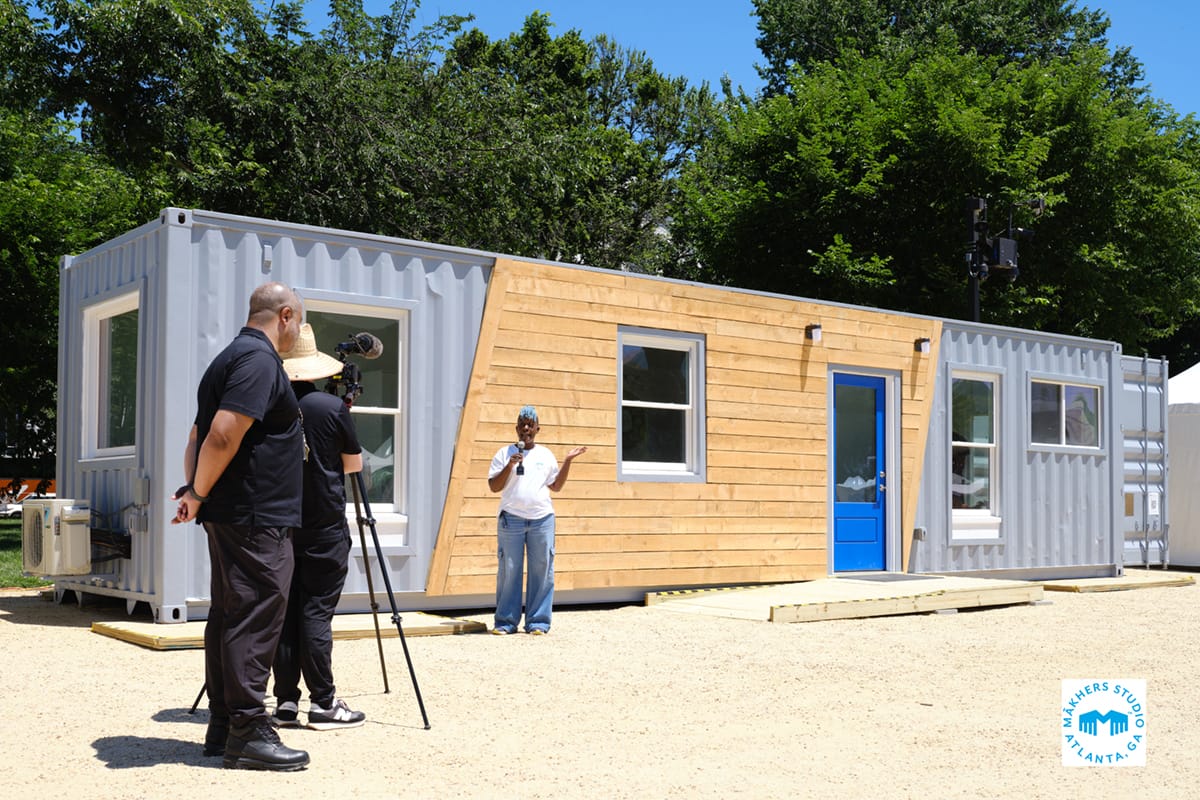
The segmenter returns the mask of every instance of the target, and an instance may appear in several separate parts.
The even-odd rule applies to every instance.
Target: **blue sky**
[[[755,44],[757,29],[751,0],[422,0],[418,19],[428,23],[441,14],[475,14],[475,26],[496,39],[518,30],[528,14],[538,9],[549,14],[556,34],[577,27],[587,39],[604,32],[624,46],[645,51],[662,72],[685,76],[694,84],[706,80],[716,89],[723,74],[752,92],[761,86],[754,65],[761,59]],[[1177,112],[1200,114],[1200,87],[1196,86],[1200,68],[1195,41],[1200,34],[1200,0],[1097,0],[1093,2],[1077,2],[1077,6],[1104,9],[1112,20],[1109,37],[1114,45],[1129,45],[1143,65],[1154,95],[1174,106]],[[377,15],[390,8],[391,0],[365,0],[366,11]],[[307,6],[313,14],[328,7],[320,0],[311,0]]]

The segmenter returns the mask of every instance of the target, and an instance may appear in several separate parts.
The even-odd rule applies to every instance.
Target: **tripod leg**
[[[402,646],[413,687],[426,730],[430,729],[430,725],[423,702],[401,622],[401,617],[396,602],[383,552],[380,544],[374,519],[366,495],[365,485],[361,472],[354,473],[356,498],[361,495],[362,503],[371,532],[377,559],[387,592],[392,612],[392,620],[396,626]]]
[[[355,473],[358,479],[351,482],[360,541],[360,547],[363,554],[364,564],[364,570],[367,582],[380,661],[385,693],[391,693],[388,679],[378,615],[379,608],[374,590],[364,529],[364,518],[360,506],[360,501],[365,502],[365,490],[360,494],[361,473]]]
[[[197,696],[188,713],[190,714],[194,714],[201,700],[205,694],[207,689],[207,684],[205,683],[201,688]]]

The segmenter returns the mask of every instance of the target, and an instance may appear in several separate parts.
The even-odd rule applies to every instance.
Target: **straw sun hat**
[[[332,376],[342,371],[342,364],[339,360],[319,351],[311,325],[306,323],[302,325],[294,348],[290,351],[280,354],[285,369],[291,381],[312,381]]]

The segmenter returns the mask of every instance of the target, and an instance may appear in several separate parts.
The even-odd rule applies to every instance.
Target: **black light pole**
[[[969,243],[966,257],[968,268],[969,286],[969,302],[972,313],[971,319],[975,322],[980,322],[980,283],[987,278],[988,265],[986,256],[988,225],[986,217],[987,203],[983,198],[969,197],[966,202],[969,236]]]
[[[981,322],[980,303],[980,286],[989,276],[990,272],[998,272],[1004,275],[1010,283],[1015,282],[1019,274],[1017,240],[1013,236],[1032,237],[1032,231],[1020,228],[1014,228],[1011,211],[1006,236],[989,236],[989,227],[987,219],[987,202],[984,198],[968,197],[966,203],[969,232],[969,242],[966,257],[969,281],[969,298],[973,321]],[[1040,216],[1045,208],[1045,201],[1041,197],[1021,203],[1033,208],[1035,216]]]

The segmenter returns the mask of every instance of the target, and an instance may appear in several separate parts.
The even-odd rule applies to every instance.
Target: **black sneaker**
[[[223,756],[225,752],[226,742],[229,732],[230,722],[228,717],[210,717],[206,732],[203,750],[203,754],[208,757]]]
[[[289,701],[279,703],[273,716],[273,721],[276,726],[282,728],[293,728],[301,726],[298,720],[298,707],[297,703]]]
[[[223,767],[229,769],[245,769],[283,771],[295,771],[303,769],[308,765],[310,760],[307,752],[286,747],[281,741],[275,729],[265,720],[248,729],[233,729],[226,745]]]
[[[308,716],[308,728],[315,730],[331,730],[357,727],[364,724],[366,718],[364,713],[359,711],[352,711],[347,705],[344,700],[336,699],[330,708],[326,709],[314,704],[310,705]]]

